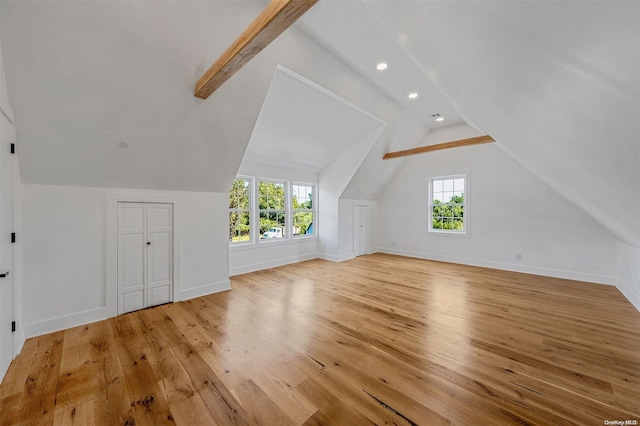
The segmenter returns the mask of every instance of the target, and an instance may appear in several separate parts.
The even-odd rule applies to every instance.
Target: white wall
[[[229,248],[229,274],[232,276],[255,271],[284,265],[317,258],[318,257],[317,242],[317,238],[294,239],[285,241],[261,241],[249,246],[244,245]]]
[[[617,269],[618,277],[616,286],[635,307],[640,311],[640,249],[634,247],[619,241],[617,243]]]
[[[509,157],[495,143],[477,146],[444,150],[411,157],[406,166],[395,178],[379,201],[378,242],[380,251],[467,264],[603,283],[614,284],[616,275],[616,240],[611,233],[596,221]],[[429,234],[427,230],[427,202],[429,177],[467,172],[470,180],[470,195],[468,199],[470,236],[466,238]],[[515,258],[520,252],[522,259]]]
[[[436,86],[469,118],[497,140],[510,155],[541,179],[559,190],[570,200],[627,244],[640,248],[640,167],[640,127],[637,122],[640,111],[640,48],[640,2],[575,1],[475,2],[419,1],[409,2],[367,1],[369,8]],[[622,199],[625,207],[613,209]]]
[[[356,205],[363,205],[368,207],[369,219],[368,227],[369,231],[368,247],[366,249],[367,253],[372,253],[377,245],[376,241],[377,219],[377,201],[373,200],[361,200],[339,199],[339,219],[340,227],[338,248],[339,250],[338,256],[341,258],[351,258],[355,257],[355,231],[354,226],[355,220],[354,211]]]
[[[353,177],[386,126],[381,122],[379,128],[363,136],[362,140],[332,163],[319,172],[319,207],[320,229],[319,233],[321,257],[334,261],[341,261],[353,257],[353,253],[342,253],[340,238],[346,232],[351,232],[352,227],[345,221],[346,215],[340,212],[340,198]]]
[[[109,209],[113,212],[115,200],[151,202],[155,200],[175,203],[174,238],[180,243],[175,254],[182,261],[175,266],[174,287],[174,300],[180,300],[229,288],[226,215],[228,194],[124,190],[24,184],[22,188],[22,242],[24,267],[23,274],[23,303],[25,330],[27,337],[102,319],[116,314],[114,280],[113,262],[109,263],[109,239],[113,241],[114,224]]]

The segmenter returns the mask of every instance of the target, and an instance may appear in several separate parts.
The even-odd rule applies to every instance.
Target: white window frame
[[[285,244],[313,239],[318,239],[319,231],[318,220],[318,184],[312,182],[294,181],[286,179],[269,178],[241,175],[237,175],[234,180],[240,179],[249,180],[251,188],[250,195],[250,241],[241,241],[233,242],[229,241],[229,247],[231,251],[240,250],[247,250],[255,248],[261,244],[270,245]],[[285,228],[284,226],[285,237],[281,238],[265,239],[260,240],[260,211],[280,211],[272,209],[263,210],[259,209],[259,182],[282,183],[285,185]],[[310,211],[306,209],[293,209],[293,185],[298,185],[311,186],[313,189],[313,217],[314,233],[311,235],[293,235],[293,216],[295,211]]]
[[[470,173],[460,173],[458,174],[435,176],[430,177],[428,183],[428,228],[428,233],[432,235],[436,235],[466,237],[470,237],[470,195]],[[434,181],[456,179],[459,178],[464,178],[464,214],[463,219],[464,227],[464,231],[459,231],[433,228],[433,203]]]
[[[290,202],[290,181],[282,179],[261,178],[257,178],[255,185],[255,201],[256,205],[255,214],[255,230],[256,240],[259,244],[281,242],[291,240],[292,229],[291,228],[291,213],[288,207]],[[259,196],[260,198],[259,187],[261,182],[270,183],[284,184],[284,204],[285,222],[283,231],[286,235],[282,238],[266,239],[260,239],[260,213],[265,212],[277,212],[283,210],[273,209],[259,209]]]
[[[313,183],[294,181],[292,181],[290,187],[290,215],[291,237],[295,239],[306,239],[315,238],[317,234],[317,184]],[[313,216],[313,234],[309,235],[305,234],[301,235],[293,235],[294,225],[293,220],[296,212],[311,212]],[[312,187],[312,209],[295,209],[293,206],[293,186],[303,186]]]
[[[250,231],[249,233],[250,237],[249,241],[229,241],[229,244],[234,246],[245,245],[253,244],[255,240],[255,225],[254,227],[255,220],[255,216],[254,212],[255,208],[255,203],[254,178],[252,177],[239,175],[234,178],[234,182],[241,179],[249,182],[249,210],[241,209],[234,209],[228,208],[230,214],[232,210],[237,211],[246,211],[249,213],[250,223]]]

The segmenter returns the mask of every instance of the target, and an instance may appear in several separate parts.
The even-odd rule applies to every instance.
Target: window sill
[[[253,242],[237,243],[229,243],[229,251],[235,251],[249,250],[285,245],[298,244],[306,242],[314,241],[318,240],[318,236],[309,236],[307,237],[296,237],[288,239],[272,239],[258,240]]]
[[[463,233],[458,233],[442,231],[432,230],[428,230],[427,232],[427,236],[449,237],[458,238],[470,238],[470,233],[471,232],[467,231]]]

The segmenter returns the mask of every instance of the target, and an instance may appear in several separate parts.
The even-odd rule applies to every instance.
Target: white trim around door
[[[183,300],[180,291],[182,284],[182,202],[179,197],[175,196],[119,192],[107,193],[106,208],[106,291],[105,297],[107,318],[118,315],[118,209],[119,203],[154,203],[173,204],[173,277],[172,298],[173,302]]]

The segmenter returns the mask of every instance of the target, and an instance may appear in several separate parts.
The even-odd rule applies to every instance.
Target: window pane
[[[454,203],[460,204],[464,203],[464,193],[460,193],[462,194],[454,194],[449,202]]]
[[[293,235],[313,235],[313,212],[296,212],[293,216]]]
[[[276,211],[274,212],[260,212],[259,216],[260,218],[260,239],[268,239],[281,238],[285,237],[285,211]]]
[[[230,232],[229,241],[231,242],[250,241],[250,216],[249,212],[229,212],[229,226]]]
[[[229,242],[250,241],[250,212],[251,180],[239,178],[233,181],[229,194]]]
[[[430,179],[431,207],[431,221],[429,230],[447,231],[455,233],[465,233],[465,199],[466,177],[462,176],[451,176],[434,178]]]
[[[284,182],[259,182],[259,209],[270,209],[277,210],[285,208],[285,186]]]
[[[249,209],[250,205],[250,181],[245,179],[237,179],[233,181],[229,196],[229,209]]]
[[[456,178],[454,181],[454,192],[458,193],[460,192],[464,192],[464,178]]]
[[[292,187],[292,192],[293,196],[292,203],[294,209],[313,209],[313,186],[304,185],[300,185],[294,184]]]

